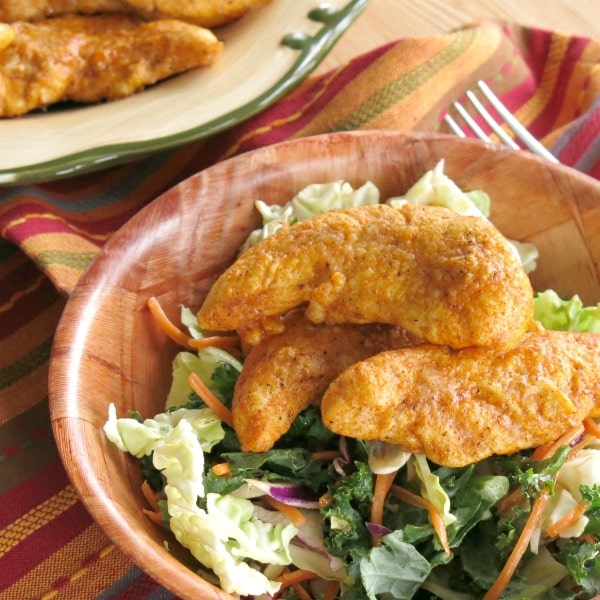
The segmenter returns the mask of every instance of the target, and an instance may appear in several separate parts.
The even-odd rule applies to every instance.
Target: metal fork
[[[533,136],[527,130],[511,113],[501,102],[485,82],[480,80],[477,84],[479,90],[502,119],[508,127],[523,144],[527,148],[532,152],[552,162],[558,163],[557,158],[553,155]],[[516,150],[522,149],[506,132],[481,102],[474,91],[470,90],[465,94],[472,105],[503,143]],[[464,106],[455,101],[452,106],[468,127],[478,138],[488,142],[493,141],[471,116]],[[455,134],[462,137],[468,136],[451,114],[447,113],[445,117],[446,122]]]

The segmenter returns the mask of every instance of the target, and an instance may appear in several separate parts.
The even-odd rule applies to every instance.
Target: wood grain
[[[141,211],[107,242],[96,261],[89,268],[69,301],[56,334],[50,368],[50,400],[53,428],[64,464],[75,487],[89,511],[118,547],[146,572],[182,599],[229,597],[194,573],[194,563],[170,536],[144,517],[138,466],[106,441],[102,428],[112,401],[122,417],[132,408],[148,418],[163,409],[170,378],[170,363],[177,349],[155,326],[145,305],[150,296],[156,296],[172,318],[177,319],[180,303],[197,308],[217,275],[234,259],[239,245],[258,221],[253,206],[255,199],[282,204],[307,184],[344,178],[357,186],[369,178],[380,187],[384,196],[401,194],[440,159],[445,157],[447,173],[464,189],[484,189],[492,196],[492,219],[508,237],[536,242],[540,250],[539,268],[532,277],[535,289],[555,288],[564,296],[579,292],[587,303],[600,301],[600,209],[600,185],[590,178],[563,166],[553,166],[534,156],[440,134],[385,132],[352,132],[305,138],[257,150],[218,164],[186,180]]]

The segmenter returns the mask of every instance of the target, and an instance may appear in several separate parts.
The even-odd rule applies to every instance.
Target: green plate
[[[366,7],[368,0],[331,0],[324,2],[301,0],[273,0],[229,26],[215,31],[224,42],[224,51],[216,64],[209,68],[194,70],[162,82],[125,99],[95,105],[59,107],[17,118],[0,120],[0,185],[49,181],[106,168],[162,150],[171,149],[214,134],[234,126],[271,105],[295,87],[315,69],[342,34]]]

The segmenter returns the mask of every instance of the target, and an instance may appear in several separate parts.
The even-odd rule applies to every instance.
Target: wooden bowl
[[[145,306],[149,296],[156,296],[171,318],[178,321],[180,303],[197,308],[217,275],[232,261],[240,244],[258,223],[253,202],[284,203],[306,184],[344,179],[357,186],[368,179],[380,187],[383,198],[405,192],[421,175],[444,157],[446,173],[464,189],[485,189],[492,198],[492,220],[507,237],[535,243],[540,250],[539,266],[531,277],[536,291],[551,287],[567,298],[577,292],[587,304],[600,302],[600,185],[594,180],[564,166],[554,166],[529,154],[439,134],[368,131],[333,134],[301,139],[250,152],[218,164],[182,182],[141,211],[108,241],[73,293],[58,328],[52,353],[50,376],[50,406],[54,432],[64,465],[85,506],[116,545],[140,568],[181,598],[231,598],[196,574],[193,558],[169,535],[144,516],[138,464],[107,441],[101,428],[107,419],[108,403],[114,402],[121,417],[133,408],[148,418],[163,410],[170,379],[170,363],[178,348],[157,329]]]

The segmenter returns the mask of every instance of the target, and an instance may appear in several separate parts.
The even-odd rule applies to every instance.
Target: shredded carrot
[[[275,596],[275,598],[279,597],[284,590],[297,584],[303,581],[319,578],[317,574],[312,571],[305,569],[297,569],[292,571],[288,571],[281,574],[276,580],[281,583],[281,587]]]
[[[296,583],[293,587],[295,593],[298,600],[312,600],[311,596],[306,590],[300,583]]]
[[[597,542],[597,540],[593,535],[589,534],[584,534],[578,538],[579,540],[587,543],[593,545]]]
[[[340,456],[340,452],[336,450],[331,450],[327,451],[313,452],[311,456],[313,460],[318,461],[323,461],[332,460]]]
[[[268,504],[275,509],[278,510],[287,517],[288,517],[291,522],[298,527],[303,525],[306,520],[305,516],[297,507],[286,504],[275,499],[269,496],[265,496],[261,498]]]
[[[142,492],[146,500],[153,510],[159,512],[158,502],[156,493],[152,490],[148,482],[144,480],[141,486]]]
[[[567,513],[560,519],[547,529],[547,534],[552,538],[559,536],[561,532],[574,523],[588,510],[589,506],[585,501],[580,501],[577,506]]]
[[[239,348],[240,342],[239,337],[235,335],[216,335],[214,336],[210,336],[200,339],[190,338],[188,344],[190,348],[199,349],[210,347],[216,347],[224,349],[234,349]]]
[[[531,456],[531,460],[541,460],[549,458],[554,454],[559,447],[568,445],[583,433],[582,426],[578,426],[571,429],[554,441],[543,444],[537,447]],[[503,514],[524,499],[524,495],[520,487],[519,487],[503,498],[498,504],[497,509],[499,514]],[[590,442],[592,438],[585,437],[571,448],[570,452],[574,452],[586,446]]]
[[[383,516],[385,501],[398,471],[395,470],[390,473],[384,474],[377,474],[376,476],[371,507],[370,521],[374,524],[381,525],[383,521]],[[379,546],[381,542],[379,535],[372,534],[372,540],[373,546]]]
[[[404,502],[420,508],[427,509],[430,521],[446,555],[448,557],[451,553],[448,541],[447,531],[445,525],[441,516],[433,504],[426,499],[398,485],[392,485],[390,490],[392,494]]]
[[[571,442],[579,437],[583,432],[583,427],[580,425],[569,430],[553,442],[551,442],[538,446],[531,456],[531,460],[540,460],[550,458],[556,451],[559,447],[570,445]]]
[[[340,590],[340,582],[336,580],[331,580],[326,585],[324,593],[323,600],[335,600]]]
[[[499,514],[503,514],[518,504],[524,499],[524,495],[520,486],[506,496],[499,502],[497,506],[497,510]]]
[[[156,524],[157,524],[162,526],[163,524],[162,517],[160,513],[160,512],[151,511],[146,509],[143,509],[143,513],[151,520]]]
[[[233,427],[233,419],[231,411],[219,400],[200,378],[197,374],[191,373],[188,379],[188,381],[192,389],[216,414],[221,420],[231,427]]]
[[[218,476],[226,476],[231,474],[231,466],[229,462],[219,463],[215,464],[212,468],[213,473]]]
[[[187,346],[190,338],[186,335],[176,326],[172,322],[167,316],[155,297],[150,297],[147,302],[147,306],[160,328],[167,336],[180,345]]]
[[[584,428],[587,433],[596,437],[600,439],[600,425],[594,421],[591,417],[587,417],[589,418],[584,419],[583,424]]]
[[[550,497],[549,489],[544,489],[537,497],[533,504],[529,517],[510,555],[497,579],[485,596],[483,600],[498,600],[513,576],[534,532],[539,525],[545,508]],[[532,460],[541,460],[549,458],[562,446],[569,445],[586,431],[587,435],[569,451],[577,450],[589,443],[589,435],[600,436],[600,427],[592,419],[588,418],[583,421],[582,426],[575,427],[569,430],[555,441],[538,446],[531,456]],[[563,530],[574,522],[587,510],[586,502],[582,502],[575,508],[547,530],[548,535],[555,538]],[[520,488],[505,498],[501,510],[506,506],[510,507],[518,502]]]
[[[527,521],[514,547],[498,577],[492,586],[484,596],[483,600],[498,600],[514,574],[522,557],[525,552],[533,534],[541,520],[543,512],[550,497],[549,489],[544,489],[536,498]]]

